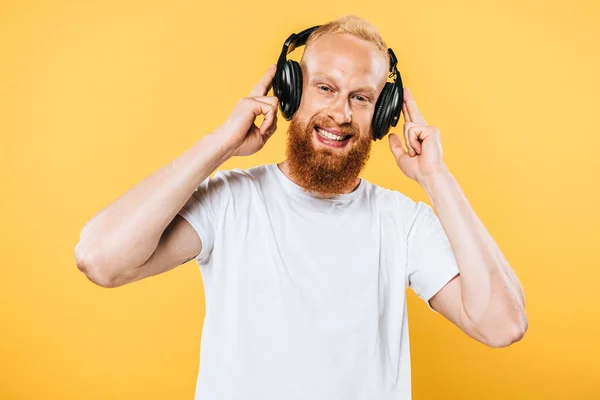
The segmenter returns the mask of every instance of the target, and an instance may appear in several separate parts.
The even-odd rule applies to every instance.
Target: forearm
[[[499,248],[471,207],[456,180],[446,168],[425,179],[422,184],[447,235],[456,258],[461,276],[461,292],[464,311],[471,322],[483,330],[495,330],[498,324],[521,324],[524,317],[524,295],[520,282]]]
[[[232,151],[212,132],[207,135],[180,156],[140,182],[96,215],[83,229],[75,251],[78,262],[92,264],[96,274],[112,277],[117,276],[122,271],[142,265],[154,252],[164,231],[198,186],[232,155]]]

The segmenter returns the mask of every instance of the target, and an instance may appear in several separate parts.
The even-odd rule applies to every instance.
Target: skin
[[[459,273],[430,300],[430,305],[469,336],[491,347],[504,347],[521,340],[528,327],[523,289],[516,275],[497,245],[471,207],[462,190],[443,160],[440,132],[436,127],[427,125],[410,90],[405,87],[402,113],[404,117],[403,135],[404,143],[394,132],[388,135],[390,150],[400,170],[409,178],[419,183],[427,194],[436,213],[449,239],[459,267]],[[384,56],[372,44],[347,34],[330,34],[320,38],[305,50],[301,65],[303,73],[303,93],[300,107],[292,120],[288,134],[287,159],[278,166],[290,179],[314,194],[325,198],[355,190],[360,182],[359,175],[368,158],[371,146],[371,123],[377,99],[387,79],[388,66]],[[349,145],[342,149],[332,149],[315,140],[312,131],[315,124],[341,130],[355,135]],[[375,96],[360,88],[366,88],[377,91]]]
[[[179,157],[144,180],[100,212],[83,228],[75,253],[77,266],[92,281],[103,287],[116,287],[169,270],[196,256],[201,250],[201,242],[191,226],[176,214],[204,180],[230,157],[255,154],[276,130],[277,112],[277,97],[267,95],[276,69],[272,65],[247,97],[240,100],[225,123]],[[401,171],[423,187],[448,237],[460,272],[429,301],[432,307],[470,336],[491,347],[503,347],[520,340],[528,327],[523,290],[517,277],[495,242],[473,210],[457,182],[443,161],[440,130],[426,123],[410,90],[405,87],[403,109],[404,121],[404,142],[395,134],[388,135],[390,151]],[[303,146],[287,149],[292,156],[278,166],[293,181],[326,197],[355,190],[360,181],[358,175],[368,156],[367,143],[370,150],[370,126],[376,100],[363,101],[368,95],[362,87],[375,88],[378,97],[388,76],[386,58],[371,44],[356,38],[338,34],[323,36],[306,49],[302,64],[304,94],[290,131]],[[330,149],[306,135],[315,123],[356,135],[345,149]],[[308,169],[302,170],[298,162],[298,148],[315,156],[304,161]],[[265,117],[259,128],[253,123],[258,114]],[[303,172],[315,172],[318,179],[302,176]],[[326,70],[334,79],[318,78]]]
[[[360,182],[359,174],[364,168],[369,157],[372,143],[372,135],[371,124],[377,99],[387,80],[388,64],[385,54],[368,42],[349,34],[329,34],[321,37],[309,45],[305,50],[300,64],[303,74],[303,89],[300,107],[292,118],[287,137],[286,160],[278,166],[289,178],[316,196],[325,198],[354,191]],[[339,130],[342,135],[352,135],[349,143],[343,148],[333,148],[323,144],[315,137],[314,126]]]
[[[398,135],[391,133],[389,137],[389,146],[398,166],[406,176],[418,182],[427,194],[436,213],[448,237],[457,260],[460,273],[441,289],[430,301],[431,306],[473,338],[492,347],[504,347],[521,340],[528,327],[523,289],[516,275],[494,240],[472,208],[460,186],[443,161],[440,131],[436,126],[428,126],[409,89],[405,87],[403,110],[405,120],[404,129],[404,146]]]

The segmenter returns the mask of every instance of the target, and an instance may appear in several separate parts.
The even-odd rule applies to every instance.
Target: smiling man
[[[300,64],[302,93],[287,132],[286,161],[243,169],[214,171],[232,156],[250,156],[260,150],[276,130],[278,105],[282,100],[268,94],[277,70],[272,65],[247,97],[241,99],[221,127],[203,137],[195,146],[138,184],[95,216],[83,229],[75,251],[77,265],[93,283],[106,287],[116,287],[164,272],[195,258],[202,274],[206,298],[206,314],[203,327],[196,399],[325,400],[410,399],[411,385],[406,288],[411,287],[420,298],[471,337],[491,347],[503,347],[520,340],[527,328],[523,293],[519,280],[474,211],[443,161],[439,129],[427,125],[410,91],[404,88],[402,109],[406,150],[397,134],[389,134],[389,150],[401,172],[421,185],[434,206],[412,200],[398,191],[387,189],[360,178],[374,140],[374,115],[388,76],[390,58],[376,28],[361,18],[346,15],[311,32]],[[253,124],[258,115],[265,115],[261,126]]]
[[[287,140],[287,161],[279,166],[294,181],[308,191],[323,197],[349,192],[358,187],[359,175],[369,158],[372,142],[372,129],[371,124],[377,98],[387,80],[389,62],[384,44],[379,42],[379,48],[370,42],[349,33],[339,32],[327,33],[327,27],[311,33],[300,63],[302,67],[304,81],[300,106],[291,121]]]

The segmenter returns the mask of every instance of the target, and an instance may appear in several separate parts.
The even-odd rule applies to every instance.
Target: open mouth
[[[338,148],[345,147],[350,140],[353,135],[348,135],[342,136],[334,134],[323,129],[317,126],[315,126],[314,130],[316,138],[318,139],[318,141],[330,147],[334,147]]]

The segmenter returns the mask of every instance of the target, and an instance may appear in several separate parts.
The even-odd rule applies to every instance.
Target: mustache
[[[317,126],[321,128],[328,129],[326,128],[338,130],[345,136],[349,135],[356,136],[359,130],[357,126],[351,123],[342,125],[338,127],[333,121],[325,119],[315,119],[309,124],[310,132]]]

